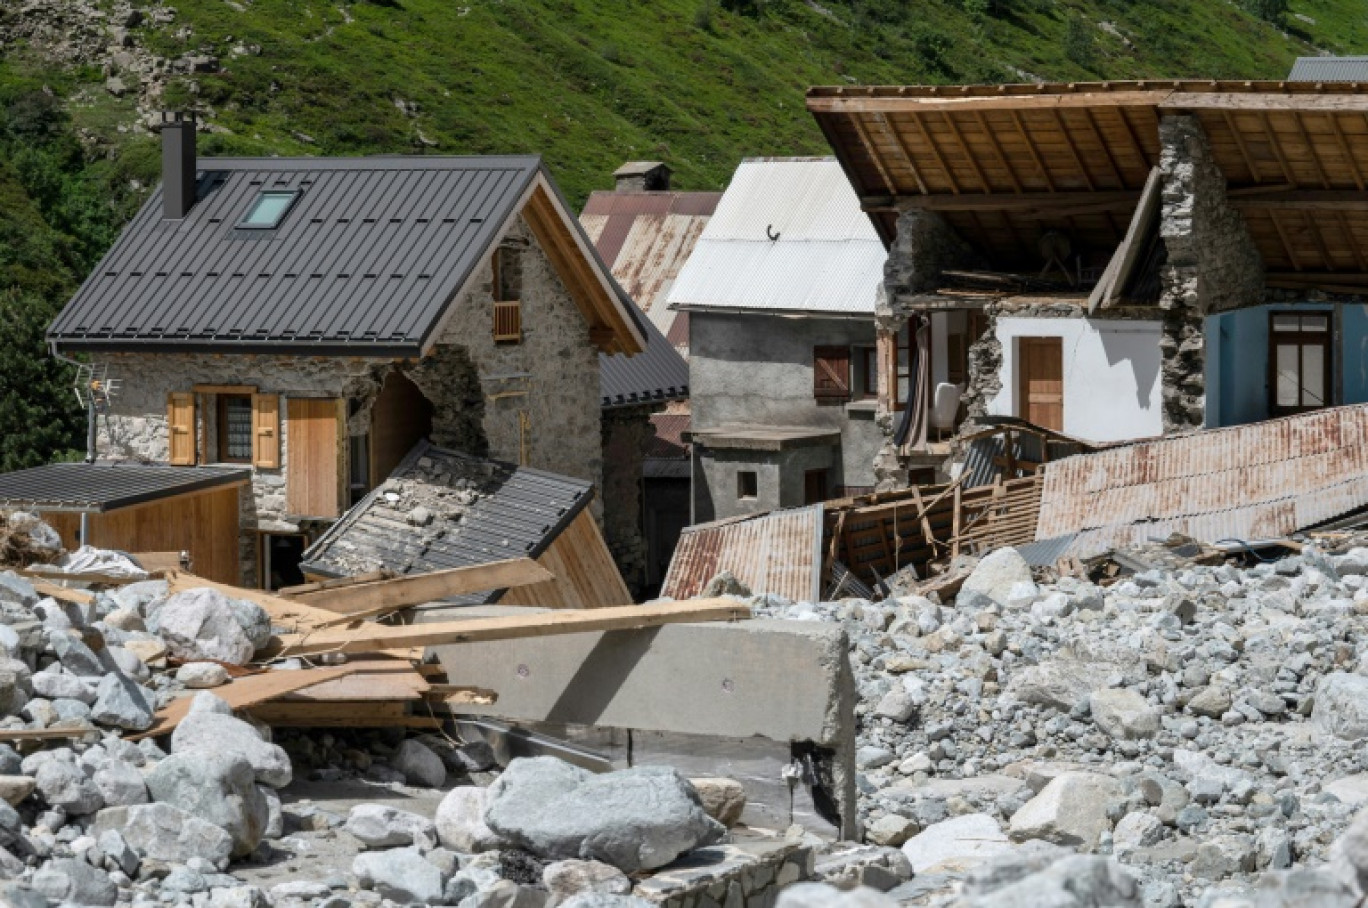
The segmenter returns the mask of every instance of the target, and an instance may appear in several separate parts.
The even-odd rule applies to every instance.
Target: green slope
[[[803,104],[804,89],[813,84],[886,84],[1154,78],[1281,78],[1299,53],[1368,51],[1368,7],[1360,0],[1294,0],[1281,28],[1256,18],[1245,5],[1281,0],[238,0],[176,0],[172,17],[160,0],[133,0],[148,16],[130,31],[137,47],[175,61],[195,54],[218,59],[218,72],[167,75],[161,107],[194,107],[211,127],[200,143],[205,154],[542,153],[573,204],[611,183],[610,173],[625,159],[666,159],[681,189],[720,189],[742,156],[829,153]],[[32,349],[37,328],[95,262],[158,175],[156,141],[138,126],[134,97],[109,95],[100,64],[57,64],[49,46],[5,39],[6,19],[26,14],[0,7],[0,303],[28,333],[0,340]],[[50,394],[65,378],[54,372],[44,392],[25,391],[9,349],[0,349],[0,416],[8,394]],[[63,445],[44,432],[0,455],[0,467],[33,460],[35,451],[80,446],[79,434]],[[70,0],[91,3],[113,13],[113,0]]]

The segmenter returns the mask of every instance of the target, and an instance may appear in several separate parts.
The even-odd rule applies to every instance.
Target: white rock
[[[1102,834],[1111,828],[1107,813],[1109,804],[1125,796],[1121,783],[1111,777],[1088,772],[1066,772],[1056,777],[1037,795],[1020,808],[1011,818],[1009,830],[1013,841],[1039,839],[1057,844],[1092,848],[1097,845]]]
[[[182,665],[176,672],[176,680],[192,689],[206,689],[220,686],[228,682],[229,674],[223,666],[212,662],[190,662]]]
[[[979,864],[993,855],[1010,851],[1013,847],[994,817],[980,813],[962,815],[930,826],[903,844],[902,850],[917,874],[932,871],[960,871]]]
[[[1104,689],[1093,692],[1089,699],[1090,710],[1094,722],[1103,732],[1117,740],[1129,740],[1155,737],[1160,728],[1160,710],[1135,691],[1127,689]]]

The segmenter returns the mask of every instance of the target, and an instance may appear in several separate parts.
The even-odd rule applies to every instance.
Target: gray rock
[[[1292,870],[1266,873],[1259,878],[1256,889],[1256,908],[1357,908],[1362,904],[1359,896],[1331,873],[1322,868],[1308,869],[1300,868]]]
[[[193,689],[204,689],[218,687],[228,682],[229,678],[227,670],[217,663],[209,662],[190,662],[181,666],[176,673],[176,680],[187,687]]]
[[[95,784],[73,764],[54,759],[43,762],[35,774],[35,785],[38,792],[50,806],[62,808],[68,814],[78,816],[94,813],[104,805],[101,796]]]
[[[231,752],[245,758],[251,766],[259,782],[279,788],[289,784],[292,777],[292,767],[288,756],[283,749],[263,739],[254,726],[230,715],[209,711],[214,702],[223,703],[220,699],[206,693],[197,694],[189,715],[176,727],[171,737],[172,754],[196,752]],[[204,710],[195,711],[201,697],[207,697]]]
[[[445,783],[446,769],[440,757],[428,747],[415,739],[409,738],[402,742],[392,761],[396,769],[403,773],[407,782],[412,785],[431,788],[439,788]]]
[[[112,829],[107,829],[97,837],[97,846],[108,862],[112,862],[120,870],[131,877],[135,875],[140,863],[140,859],[137,853],[127,842],[119,831]]]
[[[198,588],[180,592],[170,596],[156,613],[156,632],[166,643],[171,654],[186,661],[211,660],[239,664],[248,663],[257,648],[238,616],[237,600],[231,600],[215,589]]]
[[[1127,813],[1118,823],[1113,831],[1113,847],[1117,854],[1154,845],[1163,839],[1165,832],[1165,825],[1155,815],[1142,811]]]
[[[437,834],[442,844],[457,851],[467,853],[497,850],[507,843],[484,823],[484,814],[488,800],[488,789],[474,786],[462,786],[451,790],[443,799],[437,809],[434,820]]]
[[[218,752],[200,751],[174,754],[157,764],[146,778],[148,790],[154,801],[169,804],[225,830],[233,839],[233,856],[245,856],[255,849],[263,838],[269,817],[265,800],[257,789],[253,769],[247,760],[229,748]]]
[[[357,855],[352,864],[352,870],[361,888],[375,891],[385,898],[404,904],[434,904],[442,902],[444,882],[441,871],[433,864],[425,860],[417,848],[400,848],[385,851],[367,852]]]
[[[415,845],[427,850],[435,847],[437,840],[437,830],[433,822],[420,815],[383,804],[361,804],[352,807],[345,825],[346,830],[368,847],[375,848]]]
[[[84,680],[73,675],[55,671],[43,671],[32,674],[31,683],[34,694],[50,699],[64,698],[77,700],[90,704],[96,703],[96,689]]]
[[[111,906],[116,904],[118,897],[118,888],[105,874],[84,862],[67,858],[59,858],[37,871],[30,882],[33,888],[50,899],[65,905]]]
[[[50,902],[47,897],[26,885],[20,883],[0,882],[0,903],[8,908],[49,908]]]
[[[871,888],[863,887],[848,891],[842,891],[826,883],[804,882],[793,885],[782,890],[776,903],[776,908],[896,908],[897,902],[888,896]]]
[[[23,822],[17,810],[6,802],[0,801],[0,845],[7,846],[13,845],[22,838],[23,828]]]
[[[967,899],[964,908],[1019,908],[1023,906],[1076,906],[1080,908],[1144,908],[1138,881],[1118,864],[1104,857],[1084,855],[1072,855],[1058,860],[1047,868],[994,891]]]
[[[919,831],[919,824],[914,820],[895,814],[886,814],[870,824],[866,832],[866,837],[869,842],[883,846],[897,847],[902,845]]]
[[[699,796],[705,813],[726,827],[730,828],[739,822],[746,806],[747,797],[744,785],[733,779],[719,777],[691,778],[690,783]]]
[[[596,776],[550,756],[514,760],[491,787],[485,820],[492,830],[540,856],[557,859],[574,858],[601,860],[629,873],[663,867],[685,851],[719,841],[726,828],[705,814],[696,792],[672,767],[646,766]]]
[[[90,647],[85,644],[74,632],[53,632],[50,637],[51,646],[65,669],[75,675],[89,677],[102,676],[107,668]]]
[[[1321,734],[1347,740],[1358,740],[1368,737],[1368,677],[1346,673],[1331,673],[1323,678],[1316,689],[1314,706],[1311,717],[1314,727]]]
[[[111,759],[98,769],[91,779],[100,793],[103,803],[108,806],[129,806],[146,803],[150,800],[143,775],[136,766],[124,761]]]
[[[1014,673],[1009,683],[1009,691],[1021,702],[1069,711],[1088,698],[1091,692],[1105,682],[1108,671],[1105,667],[1068,658],[1054,658],[1026,668]]]
[[[106,808],[95,815],[92,831],[97,836],[108,830],[118,831],[129,845],[143,858],[168,863],[183,863],[195,857],[203,858],[220,868],[227,866],[233,847],[232,837],[223,829],[166,803],[153,803],[128,807]]]
[[[595,861],[583,861],[570,859],[549,864],[543,869],[542,880],[550,895],[549,908],[582,893],[594,893],[614,895],[627,895],[631,893],[632,881],[616,867]]]
[[[1356,815],[1347,830],[1332,844],[1328,858],[1330,871],[1356,894],[1368,894],[1368,810],[1363,810]]]
[[[274,903],[257,887],[248,885],[246,886],[221,887],[211,890],[208,908],[267,908]],[[328,908],[337,908],[336,904],[332,902],[324,902]]]
[[[977,595],[1004,607],[1008,605],[1015,584],[1027,584],[1034,585],[1030,567],[1014,548],[1005,547],[996,550],[981,559],[963,585],[960,594],[971,601]]]
[[[115,673],[104,675],[97,688],[97,697],[90,714],[94,720],[103,724],[134,731],[145,730],[151,726],[155,710],[155,704],[149,692],[128,677]]]
[[[1012,850],[1012,846],[996,819],[990,815],[980,813],[962,815],[930,825],[903,845],[902,850],[917,874],[940,870],[961,871],[982,863],[993,856]]]
[[[1219,685],[1210,685],[1201,689],[1188,701],[1187,709],[1195,714],[1211,718],[1219,718],[1232,708],[1233,700],[1228,690]]]
[[[1091,717],[1096,725],[1110,737],[1120,740],[1130,740],[1155,737],[1160,728],[1160,710],[1150,704],[1143,696],[1129,689],[1104,689],[1093,692],[1089,699]]]
[[[1109,830],[1108,810],[1111,803],[1121,800],[1125,796],[1121,784],[1111,777],[1088,772],[1066,772],[1057,776],[1037,795],[1020,808],[1011,818],[1009,832],[1011,838],[1016,841],[1039,839],[1061,845],[1096,847],[1103,833]]]

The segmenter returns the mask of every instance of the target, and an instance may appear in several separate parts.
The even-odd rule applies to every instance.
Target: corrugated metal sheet
[[[676,548],[661,591],[662,596],[680,599],[696,596],[708,582],[721,571],[728,570],[756,594],[773,594],[797,601],[815,601],[820,598],[822,524],[823,505],[776,511],[757,516],[701,525],[685,529]]]
[[[30,510],[42,512],[103,513],[174,496],[203,491],[250,480],[250,469],[232,467],[198,466],[192,467],[109,462],[92,464],[76,463],[57,463],[8,473],[0,474],[0,510]]]
[[[358,552],[399,573],[422,573],[518,557],[538,557],[593,497],[593,486],[590,482],[506,463],[480,460],[420,442],[384,483],[364,498],[303,553],[303,569],[329,577],[351,574]],[[439,518],[423,529],[408,524],[385,497],[391,483],[432,483],[424,475],[449,475],[454,481],[473,472],[486,477],[482,484],[486,492],[454,519]],[[462,603],[481,603],[496,600],[499,590],[460,598]],[[434,493],[449,493],[447,486],[435,486]],[[420,470],[419,459],[427,461]]]
[[[669,294],[668,302],[679,306],[802,312],[830,312],[872,315],[887,254],[839,164],[833,159],[751,159],[742,163]]]
[[[1070,553],[1085,558],[1114,547],[1179,532],[1204,541],[1279,537],[1368,505],[1368,405],[1328,409],[1249,425],[1203,432],[1106,450],[1061,460],[1046,467],[1037,539],[1079,533]]]
[[[644,332],[647,342],[646,349],[641,353],[631,357],[621,354],[599,354],[602,402],[604,408],[650,404],[685,398],[689,396],[689,367],[677,350],[649,320],[644,320]]]
[[[1294,63],[1287,81],[1314,82],[1359,82],[1368,83],[1368,56],[1319,56],[1315,57],[1299,57]]]

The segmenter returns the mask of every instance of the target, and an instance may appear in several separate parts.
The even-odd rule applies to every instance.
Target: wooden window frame
[[[248,412],[250,432],[254,435],[256,431],[256,412],[251,394],[234,393],[216,395],[215,406],[217,430],[216,463],[253,464],[253,457],[251,449],[244,457],[231,457],[228,453],[228,405],[230,401],[244,401]]]
[[[853,399],[866,400],[878,398],[878,350],[877,346],[860,345],[854,348],[855,355],[852,360],[852,368],[858,368],[861,384],[857,394],[853,388]]]
[[[501,246],[494,251],[491,260],[492,281],[491,285],[493,332],[494,342],[502,344],[516,344],[522,342],[522,327],[520,299],[508,298],[504,292],[503,279],[505,265],[503,259],[505,255],[521,254],[521,250]]]
[[[906,379],[909,394],[912,389],[912,321],[910,318],[902,327],[893,334],[892,358],[889,369],[891,384],[889,396],[892,410],[899,413],[906,409],[907,402],[902,397],[902,379]],[[906,351],[905,360],[901,354]]]
[[[1327,408],[1335,405],[1334,368],[1334,314],[1332,310],[1293,310],[1270,310],[1268,314],[1268,370],[1267,404],[1270,417],[1293,415]],[[1297,352],[1297,394],[1300,401],[1302,394],[1302,363],[1303,349],[1308,346],[1320,346],[1322,350],[1323,392],[1324,402],[1319,405],[1306,405],[1286,406],[1277,404],[1277,349],[1280,343],[1296,345]],[[1275,320],[1280,317],[1324,318],[1326,327],[1322,330],[1309,330],[1299,327],[1296,331],[1275,329]]]

